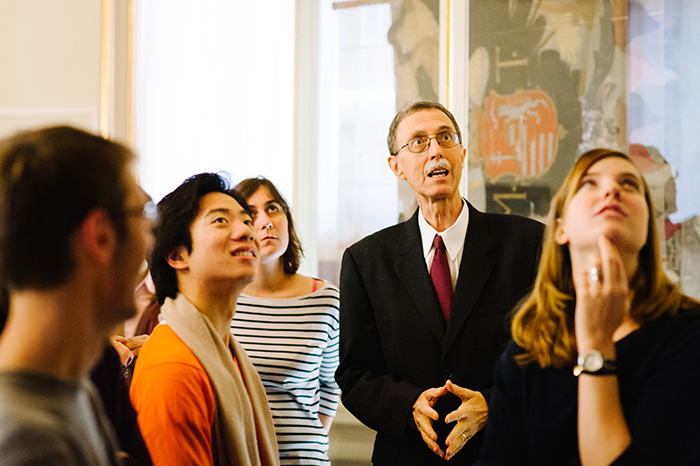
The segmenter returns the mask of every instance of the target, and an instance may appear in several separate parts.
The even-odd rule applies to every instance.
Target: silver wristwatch
[[[590,350],[582,355],[578,355],[577,364],[574,368],[573,372],[575,376],[579,376],[580,374],[603,375],[617,374],[617,367],[616,360],[604,358],[600,352],[596,350]]]

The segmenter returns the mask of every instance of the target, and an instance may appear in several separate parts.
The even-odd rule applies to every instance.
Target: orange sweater
[[[138,414],[138,423],[155,466],[213,465],[212,429],[215,416],[215,397],[207,374],[194,354],[168,325],[158,325],[143,347],[137,360],[130,392],[131,401]]]

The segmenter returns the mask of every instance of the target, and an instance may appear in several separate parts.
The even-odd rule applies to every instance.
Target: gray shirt
[[[28,371],[0,371],[0,458],[3,466],[27,465],[46,466],[114,466],[122,464],[117,456],[117,445],[100,401],[93,386],[87,379],[74,382]]]

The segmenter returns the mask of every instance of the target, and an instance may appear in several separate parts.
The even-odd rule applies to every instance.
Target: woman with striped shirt
[[[246,352],[259,373],[267,394],[275,426],[282,465],[329,465],[328,452],[328,431],[336,411],[340,391],[334,379],[334,374],[338,364],[339,312],[339,293],[337,287],[327,281],[309,277],[297,273],[302,253],[302,248],[296,233],[288,204],[270,181],[263,177],[244,179],[236,188],[246,199],[252,211],[260,243],[260,268],[254,282],[247,286],[239,298],[231,330]]]

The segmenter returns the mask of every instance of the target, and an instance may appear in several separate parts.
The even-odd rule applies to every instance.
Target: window
[[[234,183],[246,177],[263,175],[271,179],[291,202],[293,182],[293,127],[294,25],[295,19],[294,2],[283,0],[259,2],[238,1],[220,2],[205,1],[196,3],[170,0],[146,0],[136,2],[136,91],[135,95],[136,145],[140,158],[139,170],[142,186],[157,201],[191,175],[206,171],[227,172]]]
[[[319,273],[325,278],[338,282],[341,256],[345,248],[359,239],[375,231],[396,223],[399,213],[397,180],[387,165],[388,150],[386,144],[388,128],[396,110],[396,98],[393,49],[386,36],[392,23],[391,7],[389,3],[347,8],[334,8],[333,1],[325,0],[321,4],[320,29],[320,84],[318,186],[318,241]]]

